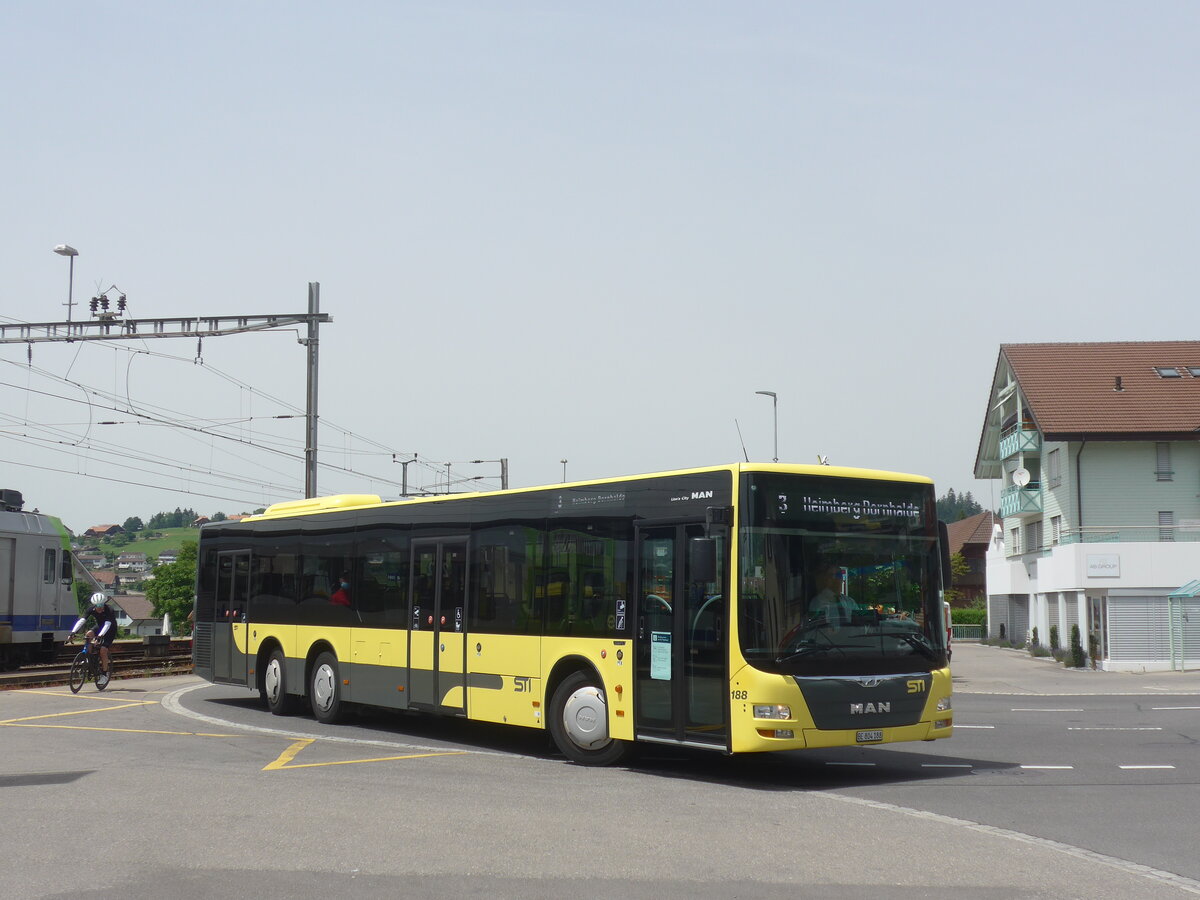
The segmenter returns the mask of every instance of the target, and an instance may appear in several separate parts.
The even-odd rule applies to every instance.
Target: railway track
[[[111,658],[114,679],[121,679],[190,673],[193,668],[190,640],[173,640],[169,644],[151,648],[139,642],[115,642]],[[68,683],[71,664],[80,647],[79,643],[64,648],[53,663],[26,666],[14,671],[0,673],[0,690],[34,687],[64,685]]]

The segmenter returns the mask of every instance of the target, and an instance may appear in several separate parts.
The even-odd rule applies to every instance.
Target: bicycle
[[[106,672],[99,671],[100,659],[99,647],[89,632],[85,638],[85,642],[82,648],[75,658],[72,664],[69,679],[69,685],[72,693],[78,693],[86,681],[91,680],[95,683],[97,691],[104,691],[111,681],[111,668],[112,662],[110,656],[110,671]]]

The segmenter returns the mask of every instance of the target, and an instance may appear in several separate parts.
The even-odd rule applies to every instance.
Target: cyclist
[[[71,631],[68,641],[69,644],[90,617],[95,623],[94,628],[89,630],[100,650],[101,672],[109,673],[110,665],[110,648],[117,634],[117,615],[107,604],[107,596],[102,592],[95,592],[90,596],[88,612],[78,619]]]

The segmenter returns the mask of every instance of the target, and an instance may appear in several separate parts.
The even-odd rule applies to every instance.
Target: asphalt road
[[[0,860],[0,898],[390,897],[837,898],[1156,898],[1200,895],[1197,832],[1200,821],[1200,672],[1135,676],[1069,671],[1016,652],[959,644],[955,656],[955,737],[937,743],[728,758],[650,749],[629,767],[596,770],[570,765],[551,750],[544,733],[373,712],[331,729],[305,717],[273,718],[246,691],[214,686],[189,676],[115,682],[110,691],[47,689],[0,692],[0,784],[6,848]]]

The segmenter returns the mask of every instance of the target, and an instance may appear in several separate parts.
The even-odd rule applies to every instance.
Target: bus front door
[[[723,586],[726,576],[723,564],[725,538],[718,538],[718,568],[714,582],[697,581],[689,571],[688,540],[704,536],[704,525],[696,524],[639,527],[637,540],[638,604],[636,615],[636,663],[635,725],[638,738],[720,747],[728,745],[726,593]]]
[[[241,684],[247,684],[247,658],[244,651],[248,618],[250,551],[225,551],[218,554],[213,631],[213,681]]]
[[[465,633],[467,562],[467,545],[464,539],[417,541],[413,543],[410,589],[409,705],[459,715],[465,713]]]

